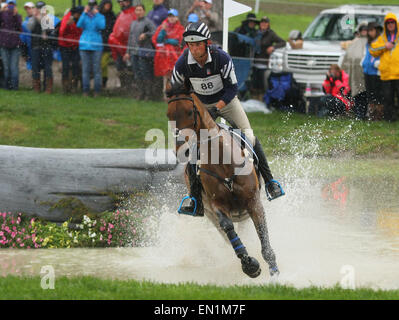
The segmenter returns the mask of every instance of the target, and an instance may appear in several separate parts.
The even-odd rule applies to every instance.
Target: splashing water
[[[276,255],[280,270],[279,283],[292,285],[299,288],[311,285],[322,286],[332,286],[342,283],[350,266],[355,286],[388,289],[399,289],[399,177],[390,173],[399,171],[399,160],[362,160],[349,157],[335,158],[318,157],[323,153],[321,146],[325,138],[323,133],[334,120],[318,124],[305,124],[280,141],[292,156],[277,156],[270,164],[275,176],[281,181],[287,195],[268,203],[262,187],[262,202],[265,208],[271,243]],[[132,209],[148,210],[154,213],[150,230],[157,230],[154,236],[155,242],[139,248],[48,250],[9,250],[0,252],[0,261],[3,273],[35,273],[41,265],[49,264],[55,267],[57,274],[75,275],[88,274],[102,277],[125,279],[148,279],[167,283],[192,282],[224,285],[241,284],[266,284],[270,281],[267,265],[260,254],[260,243],[251,220],[235,225],[236,230],[250,254],[260,261],[263,272],[257,279],[249,279],[241,270],[241,265],[230,246],[206,218],[194,218],[177,214],[178,203],[186,191],[184,185],[168,182],[151,192],[150,201]],[[337,149],[347,148],[361,138],[361,132],[354,130],[353,122],[349,124],[337,138]]]

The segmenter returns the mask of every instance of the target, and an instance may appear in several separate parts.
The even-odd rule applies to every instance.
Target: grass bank
[[[83,98],[78,95],[65,96],[61,94],[39,95],[27,90],[12,92],[1,90],[0,111],[0,144],[32,147],[55,148],[146,148],[155,141],[145,141],[146,132],[151,129],[160,129],[167,138],[168,133],[166,111],[168,106],[163,102],[143,102],[120,97]],[[307,157],[320,156],[340,156],[345,155],[375,158],[397,158],[399,154],[399,123],[367,122],[348,119],[322,119],[309,115],[274,112],[270,114],[256,113],[249,113],[248,117],[256,134],[260,139],[268,156],[291,155]]]
[[[237,286],[223,287],[211,285],[199,285],[191,283],[177,284],[161,284],[145,281],[141,282],[133,280],[124,281],[120,280],[107,280],[91,277],[76,277],[72,278],[60,277],[55,277],[54,289],[42,290],[40,277],[24,277],[9,276],[0,278],[0,299],[30,299],[45,300],[49,299],[82,300],[158,300],[265,300],[271,299],[288,300],[307,299],[338,300],[399,299],[399,290],[388,291],[367,289],[359,289],[353,290],[343,289],[337,286],[332,288],[325,288],[311,287],[300,289],[288,286],[275,285],[255,286]]]

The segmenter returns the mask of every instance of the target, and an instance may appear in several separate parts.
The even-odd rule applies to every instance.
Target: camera
[[[93,11],[94,7],[98,4],[97,3],[95,0],[93,1],[94,0],[89,0],[88,5],[90,11]]]

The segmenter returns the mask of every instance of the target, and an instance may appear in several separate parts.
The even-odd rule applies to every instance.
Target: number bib
[[[223,84],[221,76],[218,74],[205,78],[190,78],[190,81],[192,85],[195,92],[201,95],[213,95],[219,92],[223,89]]]

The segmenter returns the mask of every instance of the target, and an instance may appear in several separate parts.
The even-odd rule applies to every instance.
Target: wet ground
[[[399,289],[399,180],[397,176],[399,160],[348,161],[342,160],[301,160],[301,165],[294,159],[280,159],[272,162],[287,193],[285,197],[269,202],[263,198],[272,245],[275,251],[281,273],[278,282],[301,287],[312,285],[331,286],[342,282],[350,272],[356,286],[389,289]],[[161,208],[160,227],[158,234],[159,244],[152,247],[108,249],[0,250],[0,271],[2,275],[11,274],[39,275],[41,268],[47,265],[53,266],[56,275],[90,275],[107,278],[130,279],[146,279],[169,283],[174,283],[190,281],[223,285],[240,284],[261,284],[270,282],[266,264],[260,255],[260,246],[251,220],[235,227],[249,253],[261,262],[263,273],[256,279],[251,279],[242,273],[240,264],[232,249],[206,219],[178,215],[175,210],[181,193],[181,186],[169,185],[163,189],[170,190],[160,197],[167,203]]]

